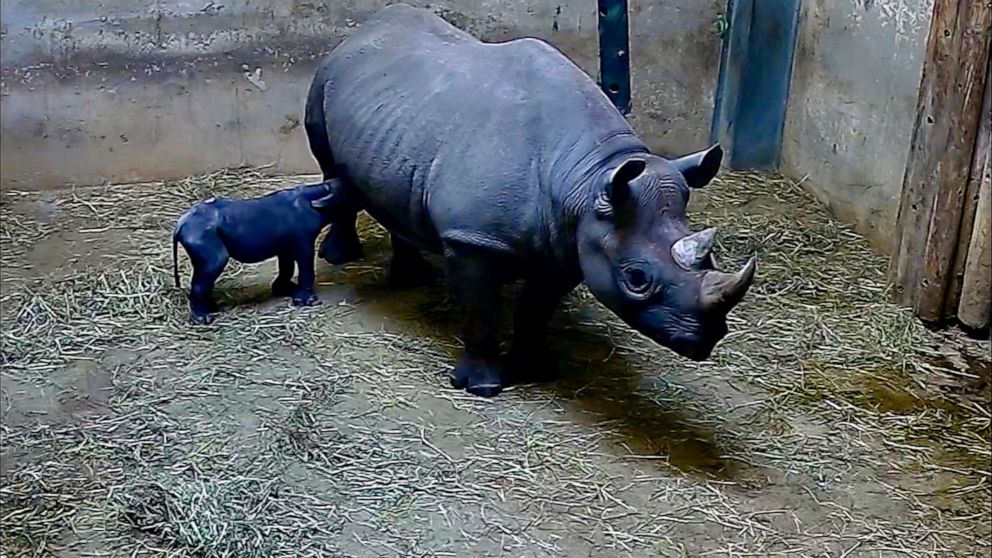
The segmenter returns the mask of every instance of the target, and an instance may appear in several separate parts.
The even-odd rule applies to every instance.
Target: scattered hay
[[[70,190],[49,196],[5,191],[0,202],[0,263],[3,267],[0,405],[4,459],[0,505],[3,556],[33,556],[86,551],[144,556],[509,555],[838,555],[970,556],[989,552],[992,488],[988,383],[980,384],[989,367],[988,347],[949,332],[933,333],[888,301],[884,261],[856,234],[831,219],[795,183],[776,176],[731,172],[695,195],[691,215],[701,223],[720,226],[719,253],[727,268],[759,253],[758,283],[732,317],[731,332],[710,363],[688,363],[639,338],[579,289],[554,325],[566,376],[552,385],[515,387],[493,402],[446,389],[445,373],[458,346],[454,315],[441,287],[395,295],[378,287],[387,253],[382,230],[362,220],[369,258],[343,270],[322,271],[319,281],[341,302],[302,310],[268,298],[269,276],[257,277],[253,266],[230,265],[217,291],[230,308],[209,328],[189,328],[184,292],[172,286],[169,232],[175,218],[197,200],[215,195],[254,196],[288,183],[240,169],[171,182]],[[90,251],[78,261],[47,262],[39,247],[56,234]]]
[[[0,530],[3,540],[3,551],[15,555],[39,555],[63,538],[66,530],[72,528],[74,515],[90,498],[99,497],[103,488],[78,467],[66,463],[44,460],[33,468],[17,471],[5,480],[0,491]]]
[[[328,556],[334,549],[323,545],[304,544],[320,533],[330,539],[336,535],[325,527],[334,512],[333,508],[313,499],[304,500],[303,505],[292,501],[296,495],[276,480],[245,477],[188,479],[164,476],[159,480],[150,480],[123,487],[114,496],[128,522],[138,529],[159,539],[166,549],[204,558],[234,557],[253,558],[276,556]]]

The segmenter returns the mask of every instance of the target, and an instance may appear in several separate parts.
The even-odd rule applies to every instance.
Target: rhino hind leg
[[[399,237],[395,234],[391,234],[391,242],[393,254],[389,271],[389,283],[391,287],[399,289],[420,287],[434,282],[436,275],[432,266],[423,256],[419,249]]]
[[[318,253],[319,257],[331,264],[338,265],[358,260],[363,257],[363,249],[356,228],[357,212],[343,215],[331,222],[329,232],[321,244]]]
[[[330,144],[323,106],[323,94],[325,82],[318,75],[311,85],[305,112],[305,129],[311,151],[321,170],[324,180],[329,180],[338,176],[337,165]],[[332,222],[328,233],[318,249],[318,256],[332,265],[342,264],[358,260],[363,257],[363,249],[355,228],[358,208],[352,213],[340,216]]]
[[[446,246],[445,255],[445,273],[447,281],[462,312],[462,337],[466,347],[450,374],[452,386],[482,397],[494,397],[502,391],[504,384],[501,362],[499,356],[499,327],[500,285],[498,278],[498,269],[484,256],[463,253]]]

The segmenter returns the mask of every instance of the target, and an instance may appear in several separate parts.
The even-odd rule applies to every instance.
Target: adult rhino
[[[561,298],[584,281],[596,298],[640,333],[690,359],[704,360],[727,332],[726,315],[750,287],[755,270],[754,258],[735,274],[718,271],[710,255],[714,230],[690,233],[685,214],[690,189],[705,186],[719,170],[723,153],[719,146],[672,160],[651,154],[623,117],[589,77],[548,43],[529,38],[494,44],[481,42],[427,11],[399,4],[384,9],[335,48],[318,69],[307,99],[305,125],[311,149],[326,179],[339,178],[343,186],[336,201],[349,207],[332,225],[319,254],[334,265],[361,258],[362,249],[354,224],[358,211],[365,210],[390,232],[392,245],[391,280],[396,285],[418,284],[432,275],[421,251],[443,254],[445,277],[463,311],[463,352],[451,373],[452,385],[482,397],[496,396],[508,382],[544,377],[553,366],[546,344],[546,326]],[[500,359],[498,329],[501,285],[516,279],[525,280],[516,308],[512,345],[505,359]]]

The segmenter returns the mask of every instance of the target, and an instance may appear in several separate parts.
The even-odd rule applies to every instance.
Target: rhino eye
[[[648,274],[642,268],[632,267],[623,271],[623,279],[624,287],[633,295],[637,296],[647,294],[651,289],[651,280]]]

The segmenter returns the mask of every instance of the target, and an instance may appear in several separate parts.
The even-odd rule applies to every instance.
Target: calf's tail
[[[173,231],[172,238],[172,255],[175,287],[180,288],[180,281],[177,258],[178,252],[178,243],[179,225],[177,224]]]

